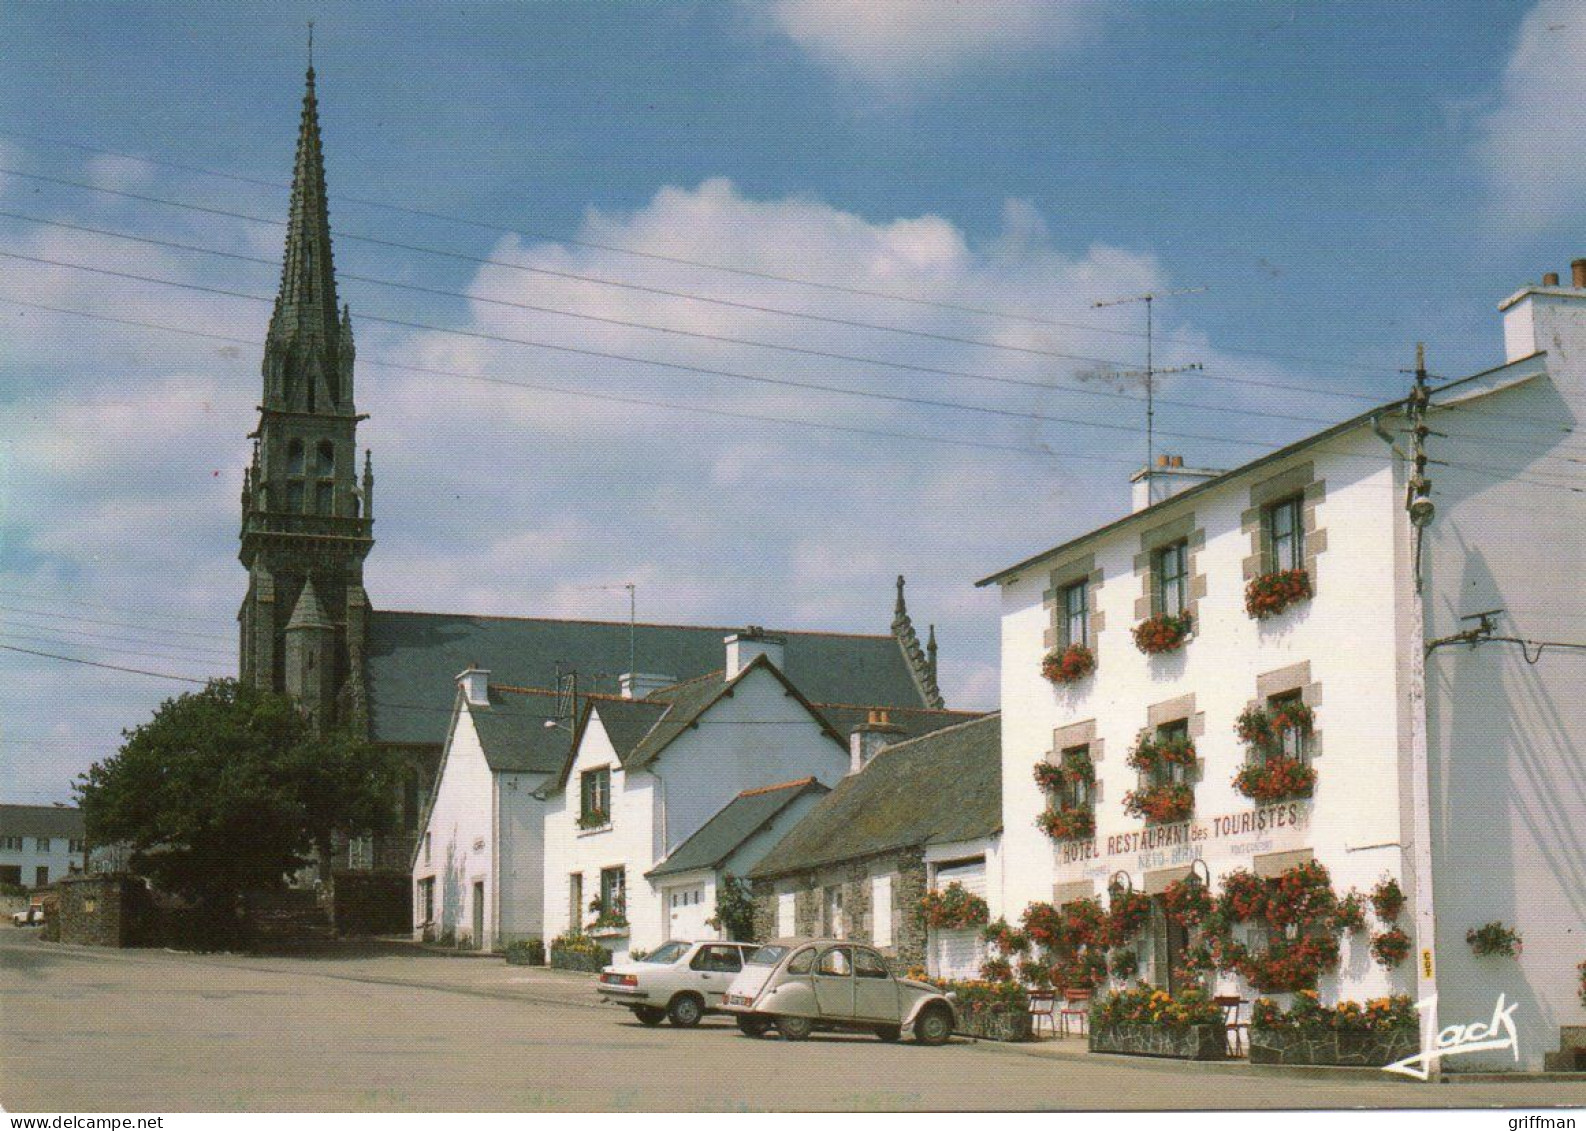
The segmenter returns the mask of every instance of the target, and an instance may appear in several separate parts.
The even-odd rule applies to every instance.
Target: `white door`
[[[984,943],[981,928],[961,929],[931,929],[929,950],[930,972],[935,977],[953,980],[977,979],[984,956]],[[954,883],[961,885],[966,891],[985,898],[987,884],[984,858],[971,861],[963,861],[937,867],[932,889],[939,891]]]
[[[713,909],[707,906],[705,899],[705,888],[703,884],[664,888],[664,897],[668,918],[666,938],[691,941],[717,937],[718,933],[706,926],[706,920],[713,916]]]

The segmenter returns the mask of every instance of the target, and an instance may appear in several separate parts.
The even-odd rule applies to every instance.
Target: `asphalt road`
[[[0,929],[0,1104],[12,1112],[355,1111],[1082,1109],[1586,1106],[1586,1082],[1419,1085],[1374,1077],[1340,1079],[1268,1075],[1247,1066],[1202,1066],[1077,1054],[1031,1055],[964,1041],[940,1048],[885,1044],[866,1036],[816,1038],[800,1044],[746,1038],[716,1018],[695,1030],[642,1028],[619,1009],[594,1005],[587,978],[376,946],[313,959],[183,955],[154,951],[108,951],[44,944],[30,932]]]

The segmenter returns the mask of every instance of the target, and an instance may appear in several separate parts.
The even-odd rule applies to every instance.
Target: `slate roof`
[[[371,737],[382,743],[439,746],[444,742],[455,693],[454,677],[472,664],[490,671],[492,683],[527,688],[554,688],[558,662],[580,673],[580,692],[615,692],[617,676],[630,668],[628,623],[476,616],[374,610],[370,615],[367,668]],[[891,635],[869,636],[775,630],[786,639],[784,657],[787,676],[813,701],[860,702],[889,707],[921,707],[923,702],[898,641]],[[682,681],[722,668],[725,638],[742,627],[636,625],[633,651],[639,671],[663,673]]]
[[[718,867],[796,801],[806,794],[824,794],[829,790],[812,776],[796,781],[744,791],[726,805],[646,876],[657,877]]]
[[[1001,713],[989,715],[885,748],[858,774],[847,777],[812,809],[750,872],[752,878],[766,878],[903,849],[978,839],[996,834],[1001,828]]]
[[[888,721],[901,730],[906,738],[920,737],[941,729],[983,717],[988,713],[983,711],[960,711],[924,708],[892,708],[888,707]],[[867,721],[872,707],[850,704],[836,704],[816,703],[812,705],[838,733],[846,738],[856,728]]]
[[[0,804],[0,835],[72,839],[82,839],[86,836],[82,811],[76,807]]]
[[[472,708],[470,713],[489,768],[495,772],[555,773],[559,771],[568,749],[570,735],[568,729],[544,726],[555,715],[556,697],[555,692],[490,686],[489,691],[490,707]]]

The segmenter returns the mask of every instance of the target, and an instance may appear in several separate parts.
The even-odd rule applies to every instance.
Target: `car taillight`
[[[633,987],[638,986],[638,978],[634,975],[604,973],[600,979],[605,984]]]

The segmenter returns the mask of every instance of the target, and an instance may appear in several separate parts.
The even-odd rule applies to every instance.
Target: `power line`
[[[569,396],[763,422],[889,438],[1049,456],[1057,454],[1047,447],[1012,446],[976,441],[893,432],[679,404],[486,376],[360,357],[360,362],[368,365]],[[39,304],[0,295],[0,300],[33,309],[243,345],[262,346],[263,342]],[[1454,462],[1441,462],[1443,466],[1457,467],[1497,479],[1580,493],[1584,490],[1566,485],[1517,478],[1512,470]],[[1214,441],[1279,450],[1289,444],[1209,437]],[[1087,454],[1086,462],[1136,466],[1132,459]],[[1373,462],[1367,457],[1320,447],[1315,449],[1341,458]],[[1382,406],[1385,412],[1397,409],[1397,402]],[[1123,431],[1137,431],[1124,426],[1101,426]],[[1038,418],[1062,423],[1061,418]]]
[[[477,303],[725,344],[739,345],[831,360],[838,360],[933,375],[962,378],[1049,392],[1133,402],[1139,398],[1127,393],[1002,376],[716,334],[477,295],[339,271],[338,279]],[[110,237],[141,244],[208,255],[275,268],[275,260],[194,245],[0,210],[0,216],[27,222]],[[1242,415],[1307,423],[1331,423],[1322,418],[1244,408],[1239,410]],[[1205,375],[1205,380],[1267,388],[1296,388],[1255,379]],[[1093,372],[1098,377],[1117,380],[1141,376],[1137,371],[1108,369]],[[1159,397],[1156,403],[1210,412],[1210,405]],[[1204,372],[1199,365],[1150,370],[1154,376],[1193,370]],[[1065,358],[1113,366],[1110,360],[1066,353]],[[1353,399],[1358,395],[1316,390],[1318,395]],[[1155,394],[1149,378],[1146,385],[1149,400]]]
[[[129,628],[140,630],[151,630],[156,627],[147,621],[142,623],[99,619],[44,610],[27,609],[0,603],[0,610],[28,616],[44,616],[104,626]],[[213,633],[202,633],[165,627],[161,625],[158,630],[163,633],[212,640],[223,640],[230,641],[231,637]]]
[[[882,298],[921,306],[1049,326],[1117,336],[1140,337],[1139,332],[1043,317],[1023,312],[1003,311],[870,289],[636,249],[563,235],[545,233],[340,193],[338,199],[408,215],[463,224],[483,230],[609,251],[655,261],[691,266],[852,295]],[[211,169],[55,139],[42,138],[12,130],[0,129],[0,134],[83,151],[127,158],[155,165],[273,189],[290,189],[289,183],[259,178],[253,178]],[[1223,347],[1224,352],[1354,369],[1376,375],[1381,368],[1357,363],[1329,362],[1299,355],[1237,347]],[[1186,340],[1168,335],[1162,340],[1180,342]]]
[[[0,643],[0,650],[2,650],[108,670],[201,685],[207,685],[210,681],[201,679],[104,663]]]
[[[338,232],[334,239],[447,258],[483,265],[720,306],[854,328],[870,330],[1027,355],[1096,362],[1111,365],[1119,364],[1111,360],[940,333],[881,323],[873,323],[648,286],[605,277],[532,266],[428,246],[407,244],[348,232]],[[92,192],[285,228],[285,221],[109,188],[78,181],[0,167],[0,173],[43,181]],[[1304,385],[1270,383],[1269,387],[1370,401],[1379,399],[1368,394],[1326,393]]]

